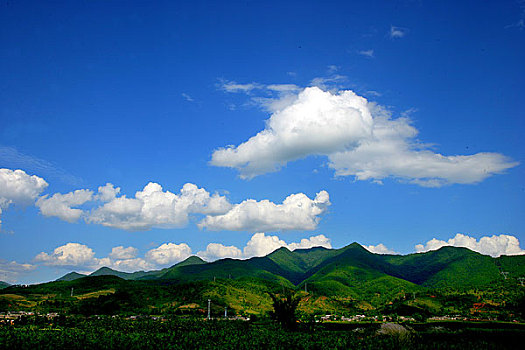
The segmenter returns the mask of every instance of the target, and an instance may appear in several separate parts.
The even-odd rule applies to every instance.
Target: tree
[[[301,298],[290,290],[287,290],[282,296],[277,294],[268,293],[273,301],[273,306],[274,310],[270,313],[273,319],[280,323],[282,327],[286,329],[291,330],[295,329],[297,325],[297,316],[296,311]]]

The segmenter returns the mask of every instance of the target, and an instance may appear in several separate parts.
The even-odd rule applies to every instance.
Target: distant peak
[[[108,267],[104,266],[105,267],[102,267],[95,271],[96,272],[112,271],[116,271]]]
[[[56,281],[70,281],[81,278],[86,277],[86,275],[78,273],[74,271],[72,272],[70,272],[63,276],[57,279]]]
[[[173,267],[177,267],[190,265],[205,264],[206,264],[206,261],[205,261],[201,258],[195,255],[192,255],[184,260],[172,266]]]

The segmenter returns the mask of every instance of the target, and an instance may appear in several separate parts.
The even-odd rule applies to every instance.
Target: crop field
[[[0,326],[0,348],[5,349],[112,349],[116,348],[137,349],[149,348],[164,349],[186,349],[190,348],[213,349],[461,349],[516,349],[525,336],[525,325],[505,323],[493,324],[457,323],[429,323],[411,326],[395,324],[339,324],[335,323],[315,324],[301,324],[297,331],[285,331],[273,323],[259,322],[178,319],[160,320],[144,319],[132,320],[117,318],[86,319],[76,318],[64,318],[52,322],[35,324],[31,322],[14,326]]]

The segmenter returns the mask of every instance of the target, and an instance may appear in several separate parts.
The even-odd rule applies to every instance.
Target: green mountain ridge
[[[251,278],[266,280],[289,288],[308,289],[327,296],[341,296],[353,298],[368,298],[372,295],[391,295],[399,291],[415,291],[427,288],[445,288],[466,289],[486,286],[502,279],[501,271],[505,270],[517,278],[525,275],[525,256],[505,256],[494,258],[474,252],[466,248],[451,247],[447,246],[434,251],[404,255],[386,255],[372,253],[357,243],[353,243],[340,249],[329,249],[318,247],[291,251],[284,247],[278,249],[264,257],[258,257],[242,260],[227,258],[208,263],[196,256],[192,256],[181,262],[165,269],[153,271],[121,272],[105,267],[94,272],[89,276],[115,276],[125,280],[142,281],[167,281],[171,284],[177,284],[201,281],[214,281],[218,279],[232,279]],[[84,278],[84,275],[71,273],[58,280]]]
[[[89,314],[144,313],[176,313],[202,315],[209,299],[213,301],[216,314],[224,311],[225,306],[236,313],[265,314],[271,311],[271,299],[268,293],[280,293],[287,289],[295,290],[302,298],[300,309],[306,313],[362,313],[367,311],[403,314],[470,314],[476,303],[498,310],[509,315],[519,309],[502,309],[508,305],[512,308],[519,307],[521,298],[525,293],[520,278],[525,276],[525,256],[505,256],[494,258],[464,248],[446,247],[431,252],[403,255],[385,255],[371,253],[356,242],[340,249],[312,248],[291,251],[282,247],[265,256],[242,260],[228,258],[206,263],[199,257],[193,256],[168,268],[152,271],[122,272],[104,267],[87,276],[73,272],[62,277],[57,281],[28,286],[10,286],[0,290],[0,308],[6,309],[34,305],[47,311],[68,309],[71,313]]]

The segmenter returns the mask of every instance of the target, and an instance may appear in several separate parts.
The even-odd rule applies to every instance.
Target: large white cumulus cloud
[[[335,93],[322,90],[316,87],[304,88],[295,98],[286,97],[284,106],[274,111],[268,121],[265,129],[238,146],[231,146],[217,150],[212,154],[211,165],[234,168],[239,170],[241,178],[249,178],[277,170],[288,162],[311,155],[326,155],[329,159],[329,164],[338,176],[353,176],[358,180],[370,180],[379,182],[387,177],[424,186],[438,187],[448,184],[470,184],[479,182],[492,175],[501,173],[517,165],[501,154],[484,152],[470,155],[444,155],[437,153],[415,139],[418,133],[417,129],[412,126],[408,118],[393,119],[387,110],[348,90]]]
[[[72,223],[81,219],[86,222],[129,231],[144,231],[153,228],[180,228],[186,226],[191,219],[197,220],[202,219],[197,226],[211,230],[247,230],[252,231],[297,230],[312,230],[316,228],[322,214],[330,204],[328,192],[320,191],[313,200],[301,192],[287,197],[282,204],[276,204],[268,200],[257,201],[250,199],[235,205],[231,204],[225,196],[216,193],[212,194],[205,189],[191,183],[185,183],[177,194],[166,190],[158,183],[150,182],[132,197],[121,195],[121,189],[110,183],[99,187],[97,192],[87,189],[79,189],[65,194],[39,195],[48,185],[41,177],[27,175],[23,170],[0,169],[0,213],[12,203],[27,204],[35,203],[42,215],[48,217],[57,217],[64,221]]]
[[[318,235],[303,239],[299,242],[286,243],[285,241],[276,236],[265,235],[265,233],[255,233],[242,250],[234,246],[228,246],[218,243],[209,243],[205,251],[198,252],[198,255],[207,260],[213,260],[225,258],[247,259],[248,258],[265,256],[282,247],[285,247],[292,251],[296,249],[306,249],[314,247],[319,247],[332,248],[330,239],[323,235]]]
[[[22,170],[14,170],[2,168],[0,171],[0,215],[2,214],[2,210],[4,210],[12,204],[27,205],[32,204],[38,196],[48,185],[45,180],[35,175],[29,175]]]
[[[287,197],[282,204],[276,204],[267,200],[257,201],[252,199],[246,200],[233,206],[229,211],[222,215],[208,216],[197,225],[201,228],[212,230],[253,231],[301,230],[315,230],[320,220],[319,215],[325,212],[330,204],[329,195],[326,191],[320,191],[313,200],[303,193],[293,194]]]
[[[328,154],[353,146],[360,140],[367,137],[371,134],[373,121],[367,106],[367,100],[350,91],[344,91],[335,95],[315,87],[303,89],[293,103],[274,113],[267,122],[266,128],[262,131],[237,147],[223,148],[215,151],[212,156],[211,164],[217,166],[233,167],[241,170],[241,177],[246,178],[277,170],[289,161],[305,157],[311,154]]]
[[[424,244],[419,244],[415,246],[416,252],[424,252],[438,249],[444,246],[464,247],[482,254],[497,257],[503,255],[520,255],[525,254],[525,250],[521,249],[519,241],[515,236],[500,234],[502,235],[485,236],[477,240],[473,237],[459,233],[456,236],[445,241],[434,238]]]
[[[178,195],[168,191],[164,191],[161,185],[151,182],[145,186],[143,190],[136,193],[134,198],[129,198],[124,195],[116,198],[117,191],[111,191],[106,188],[100,194],[110,201],[95,209],[88,218],[88,222],[99,224],[110,227],[132,230],[146,230],[152,227],[171,228],[187,225],[190,214],[196,213],[213,215],[226,212],[232,207],[224,196],[212,195],[204,189],[190,183],[185,184]]]
[[[370,105],[375,117],[372,137],[362,140],[358,147],[329,155],[330,165],[336,172],[337,176],[354,176],[359,180],[372,180],[378,182],[386,178],[390,177],[428,187],[437,187],[448,184],[470,184],[480,182],[488,177],[512,167],[518,164],[510,161],[504,156],[497,153],[479,153],[472,155],[463,155],[445,156],[427,149],[415,140],[418,132],[411,124],[408,118],[392,119],[389,113],[383,109],[374,105]]]

